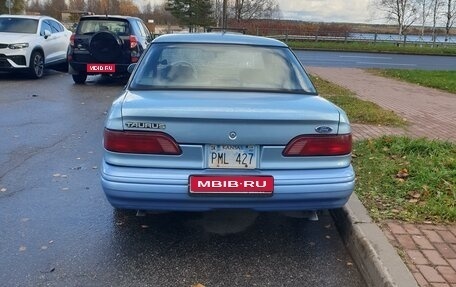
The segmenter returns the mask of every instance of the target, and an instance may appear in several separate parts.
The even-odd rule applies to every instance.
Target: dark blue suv
[[[104,74],[113,75],[128,75],[127,68],[131,63],[136,63],[143,52],[151,41],[153,37],[147,27],[141,19],[135,17],[123,16],[90,15],[81,17],[75,32],[71,37],[67,56],[69,65],[69,73],[72,74],[73,79],[76,84],[84,84],[88,75]]]

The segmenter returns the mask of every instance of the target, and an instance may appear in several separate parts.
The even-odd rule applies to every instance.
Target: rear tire
[[[73,74],[72,77],[75,83],[78,84],[84,84],[87,78],[87,75],[85,74]]]
[[[29,67],[29,74],[31,78],[38,79],[43,77],[44,73],[44,57],[42,53],[38,51],[34,51],[31,55]]]

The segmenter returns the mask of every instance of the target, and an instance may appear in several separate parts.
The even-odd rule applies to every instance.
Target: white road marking
[[[387,63],[371,62],[356,62],[356,64],[373,65],[390,65],[394,66],[392,65],[401,66],[418,66],[415,64],[407,64],[391,63]]]
[[[382,57],[366,56],[345,56],[341,55],[338,57],[343,58],[353,58],[370,59],[381,59],[390,60],[393,58],[391,57]]]

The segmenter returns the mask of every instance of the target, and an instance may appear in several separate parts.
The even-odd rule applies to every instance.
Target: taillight
[[[70,44],[73,48],[74,47],[74,43],[75,35],[74,32],[70,37]]]
[[[159,132],[114,131],[114,130],[105,129],[104,134],[104,145],[105,149],[113,152],[126,153],[153,154],[180,155],[182,152],[179,146],[173,138],[165,133]]]
[[[302,135],[295,138],[290,141],[285,148],[283,152],[283,156],[332,156],[345,155],[351,153],[352,145],[352,138],[351,134],[345,134],[343,135]]]
[[[131,34],[129,38],[130,44],[130,49],[136,48],[138,44],[138,40],[136,36],[132,35]]]

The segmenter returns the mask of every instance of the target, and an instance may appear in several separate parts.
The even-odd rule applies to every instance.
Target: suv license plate
[[[206,145],[207,163],[208,168],[225,168],[248,169],[255,169],[257,166],[257,162],[258,146],[254,145]]]
[[[87,72],[90,73],[115,73],[116,67],[116,65],[114,64],[87,64]]]

